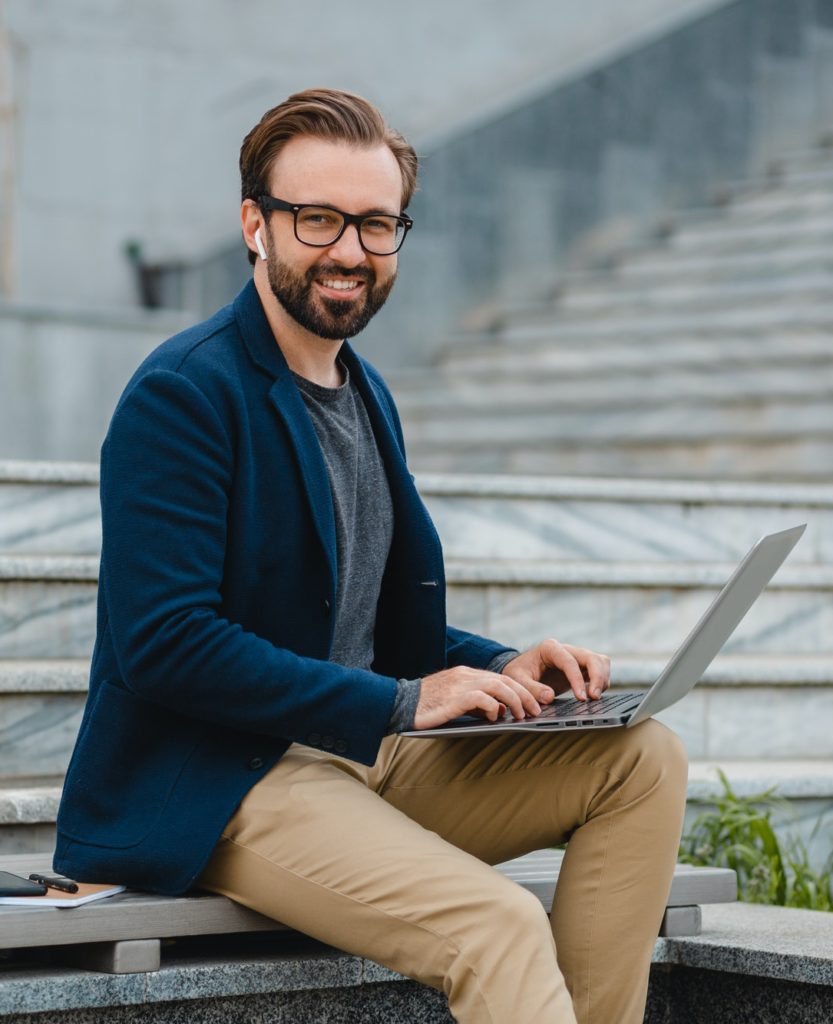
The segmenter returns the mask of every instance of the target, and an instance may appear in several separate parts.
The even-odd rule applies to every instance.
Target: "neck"
[[[337,357],[343,342],[323,338],[308,331],[289,316],[275,297],[269,285],[264,265],[260,261],[255,269],[254,282],[275,340],[292,371],[308,380],[325,387],[339,387],[343,382],[343,375],[337,364]]]

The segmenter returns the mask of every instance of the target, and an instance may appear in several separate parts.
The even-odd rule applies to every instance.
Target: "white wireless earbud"
[[[265,261],[267,258],[267,253],[262,240],[260,232],[260,228],[258,228],[254,235],[254,240],[260,257]]]

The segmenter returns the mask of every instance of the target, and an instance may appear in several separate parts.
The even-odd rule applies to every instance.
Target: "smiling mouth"
[[[337,293],[339,298],[352,298],[357,296],[366,283],[360,279],[339,278],[326,278],[316,279],[316,284],[323,290],[332,293]]]

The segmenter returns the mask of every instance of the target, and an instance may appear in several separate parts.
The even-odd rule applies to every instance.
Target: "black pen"
[[[36,873],[29,873],[29,880],[42,884],[49,888],[68,893],[78,893],[78,885],[74,882],[64,879],[57,879],[50,876],[43,875]]]

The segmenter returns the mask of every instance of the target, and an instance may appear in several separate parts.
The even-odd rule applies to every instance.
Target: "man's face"
[[[269,212],[265,228],[268,253],[267,270],[270,287],[278,302],[301,327],[322,338],[339,341],[357,335],[383,305],[395,281],[398,256],[377,256],[363,252],[355,226],[350,225],[334,244],[321,248],[305,245],[295,237],[292,212]],[[310,137],[299,137],[289,142],[275,160],[270,179],[270,194],[294,204],[329,205],[347,213],[400,213],[402,185],[401,175],[396,159],[387,147],[360,148]]]

